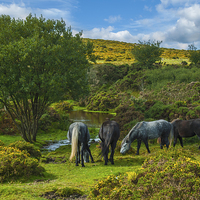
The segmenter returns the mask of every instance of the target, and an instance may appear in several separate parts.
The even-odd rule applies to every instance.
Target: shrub
[[[88,99],[88,103],[87,108],[88,110],[101,111],[110,111],[108,110],[113,109],[118,106],[119,102],[119,97],[118,95],[113,93],[111,94],[107,93],[103,91],[99,93],[98,93],[93,96],[92,96]]]
[[[89,198],[94,199],[127,199],[185,199],[198,199],[200,191],[200,162],[194,159],[191,155],[191,151],[180,148],[181,149],[175,149],[165,150],[159,151],[152,155],[147,158],[144,162],[140,171],[136,172],[128,172],[124,174],[118,176],[114,175],[107,177],[107,179],[101,181],[96,185],[92,188],[90,193]]]
[[[4,146],[4,144],[0,139],[0,147],[3,146]]]
[[[22,141],[19,141],[12,143],[8,146],[11,147],[16,148],[22,151],[24,151],[28,153],[30,157],[37,158],[38,160],[41,156],[41,153],[39,149],[40,148],[35,147],[34,144],[28,143],[30,142]]]
[[[0,169],[0,182],[3,182],[7,180],[10,180],[11,178],[15,180],[18,178],[24,177],[26,178],[31,176],[32,175],[42,175],[44,171],[45,171],[43,167],[39,166],[39,164],[38,160],[30,157],[29,156],[26,151],[22,151],[16,148],[12,147],[1,147],[0,152],[0,164],[1,162]]]
[[[73,109],[73,104],[72,106],[69,102],[65,101],[61,101],[61,102],[55,104],[55,109],[61,111],[72,111]]]
[[[20,132],[18,131],[20,130],[18,130],[16,125],[13,123],[12,119],[9,114],[4,111],[5,110],[0,110],[0,135],[13,135]]]
[[[46,113],[42,115],[41,119],[39,121],[39,128],[42,130],[46,131],[51,127],[54,125],[55,127],[53,128],[57,128],[62,130],[66,130],[68,127],[70,123],[69,120],[69,114],[64,114],[66,113],[62,112],[59,114],[55,109],[51,108],[50,107]]]

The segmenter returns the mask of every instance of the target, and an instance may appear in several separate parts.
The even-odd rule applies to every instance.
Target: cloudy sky
[[[64,19],[68,28],[70,25],[74,34],[80,31],[83,31],[83,37],[88,38],[97,39],[114,40],[133,43],[137,43],[138,40],[143,41],[152,40],[159,41],[163,41],[161,46],[163,47],[179,49],[188,49],[188,44],[193,44],[200,50],[200,0],[26,0],[8,0],[2,1],[0,0],[0,14],[10,15],[11,17],[24,19],[31,13],[39,17],[42,15],[47,19]]]

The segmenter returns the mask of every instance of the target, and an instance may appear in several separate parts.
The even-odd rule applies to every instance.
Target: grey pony
[[[77,167],[79,162],[80,164],[80,152],[81,154],[81,161],[82,167],[85,167],[84,163],[84,159],[87,162],[89,162],[89,155],[91,159],[91,162],[94,162],[93,158],[91,154],[88,143],[90,139],[90,136],[89,131],[87,125],[81,122],[76,122],[72,124],[71,124],[67,133],[67,137],[71,143],[72,145],[72,150],[70,158],[71,161],[76,154],[76,165]],[[74,143],[75,139],[76,139],[76,144]],[[81,152],[80,149],[80,145],[81,147]],[[74,151],[75,149],[75,153]]]
[[[150,153],[148,142],[149,139],[161,138],[160,148],[162,149],[164,144],[166,144],[167,149],[169,146],[169,139],[168,139],[170,136],[170,145],[172,141],[173,131],[173,127],[170,122],[162,119],[160,120],[159,120],[148,122],[145,121],[139,122],[134,126],[123,140],[121,144],[121,146],[120,153],[124,154],[125,153],[129,150],[132,142],[136,139],[137,139],[137,151],[136,155],[139,155],[139,151],[141,144],[142,140],[143,141],[145,145],[148,152]]]

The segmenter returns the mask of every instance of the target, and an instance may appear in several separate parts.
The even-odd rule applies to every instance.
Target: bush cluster
[[[101,111],[108,111],[117,107],[119,103],[119,99],[120,99],[118,94],[112,93],[108,93],[103,91],[95,95],[88,98],[87,107],[88,110]]]
[[[61,111],[72,111],[73,109],[73,105],[66,101],[62,101],[55,104],[55,109]]]
[[[0,182],[2,182],[10,180],[15,180],[22,177],[26,178],[26,179],[32,175],[42,175],[44,171],[45,171],[43,167],[40,166],[38,160],[29,156],[29,154],[24,150],[22,151],[17,148],[13,147],[9,146],[11,147],[0,146],[0,164],[1,162],[0,169]]]
[[[19,131],[16,126],[13,122],[11,118],[8,113],[4,112],[6,111],[2,109],[0,109],[0,135],[13,135],[17,133],[19,133]]]
[[[42,115],[41,119],[39,121],[39,128],[44,131],[46,131],[50,128],[52,127],[57,128],[63,130],[67,130],[68,127],[70,123],[69,120],[69,115],[64,113],[64,112],[59,113],[53,108],[49,108],[46,113]]]
[[[12,143],[8,146],[11,147],[16,148],[27,153],[27,155],[28,155],[33,158],[35,158],[39,160],[40,156],[41,158],[41,153],[39,148],[35,147],[34,144],[29,143],[29,142],[22,141],[19,141]]]
[[[101,181],[93,188],[92,188],[90,193],[89,198],[94,199],[159,199],[198,199],[200,192],[200,162],[191,157],[191,152],[187,150],[181,149],[170,149],[156,152],[155,154],[147,158],[142,166],[141,170],[137,172],[130,172],[116,176],[117,175],[110,176],[106,179]]]

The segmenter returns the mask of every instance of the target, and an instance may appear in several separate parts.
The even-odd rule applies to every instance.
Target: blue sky
[[[153,40],[158,41],[163,41],[161,46],[163,47],[179,49],[188,49],[188,44],[193,44],[200,50],[200,0],[29,0],[25,1],[21,0],[12,0],[2,1],[0,0],[0,14],[5,14],[15,18],[20,18],[25,19],[27,15],[31,13],[39,17],[41,14],[47,19],[64,19],[68,28],[70,25],[74,34],[83,30],[83,37],[87,38],[96,39],[114,40],[133,43],[138,43],[138,40],[143,41]]]

